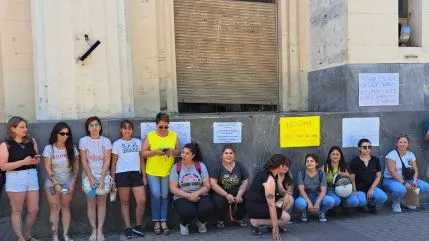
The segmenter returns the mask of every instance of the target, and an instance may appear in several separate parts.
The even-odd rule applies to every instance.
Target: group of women
[[[144,236],[142,224],[146,201],[145,186],[150,189],[152,221],[155,233],[168,235],[171,231],[168,225],[169,193],[173,193],[173,205],[180,218],[180,232],[184,235],[189,234],[189,225],[195,225],[201,234],[207,231],[206,224],[210,216],[216,216],[216,228],[224,228],[226,219],[243,227],[249,226],[244,217],[247,213],[253,235],[261,235],[260,226],[271,227],[274,240],[280,240],[279,234],[289,221],[293,205],[300,214],[301,221],[306,222],[308,213],[316,213],[321,222],[327,222],[325,212],[341,205],[345,208],[367,206],[369,212],[375,213],[377,204],[385,202],[388,196],[378,187],[382,178],[379,159],[371,155],[371,142],[367,139],[361,139],[358,144],[359,154],[347,166],[341,148],[335,146],[330,149],[325,165],[321,165],[317,154],[308,154],[305,158],[305,169],[299,171],[295,182],[289,170],[291,163],[287,157],[279,154],[273,155],[266,163],[263,170],[256,174],[249,184],[249,175],[244,165],[236,160],[236,152],[233,146],[225,145],[222,149],[221,159],[208,167],[203,163],[198,145],[194,143],[187,143],[181,150],[177,134],[169,129],[169,115],[160,112],[156,117],[156,128],[146,136],[143,142],[133,137],[134,124],[127,119],[120,123],[121,138],[112,144],[108,138],[102,136],[103,130],[101,120],[96,117],[89,117],[85,123],[86,135],[79,140],[79,150],[73,146],[71,129],[65,122],[59,122],[53,128],[48,143],[40,157],[36,141],[28,135],[27,120],[16,116],[11,118],[7,124],[7,134],[4,142],[0,144],[0,169],[6,172],[6,190],[12,210],[12,227],[19,241],[36,241],[31,232],[39,209],[39,182],[36,168],[42,157],[47,176],[44,185],[46,196],[49,203],[52,240],[59,240],[58,231],[60,212],[64,241],[72,241],[68,233],[71,219],[70,207],[81,165],[82,173],[82,190],[87,194],[87,213],[91,229],[90,241],[104,241],[103,226],[106,214],[106,195],[118,191],[125,228],[124,236],[130,238],[134,235]],[[396,143],[396,149],[387,155],[383,183],[385,190],[392,195],[392,211],[401,212],[401,201],[407,192],[419,188],[421,192],[429,192],[429,184],[419,179],[415,155],[408,150],[410,139],[406,136],[399,136]],[[335,191],[335,181],[337,176],[349,178],[352,184],[352,192],[346,196],[340,196]],[[130,225],[130,196],[132,192],[136,203],[135,226]],[[22,214],[26,202],[27,214],[23,223]],[[181,155],[181,160],[175,163],[175,157]],[[408,205],[411,210],[417,207]]]

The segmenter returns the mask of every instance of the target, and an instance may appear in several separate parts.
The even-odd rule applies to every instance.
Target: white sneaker
[[[189,234],[189,230],[188,225],[182,226],[184,225],[180,224],[180,233],[183,235],[187,235]]]
[[[407,208],[411,210],[415,210],[417,207],[413,205],[406,205]]]
[[[199,233],[203,233],[207,232],[206,224],[205,223],[201,223],[198,219],[196,222],[197,228],[198,226],[198,231]]]
[[[400,202],[393,202],[392,204],[392,208],[393,212],[400,213],[402,212],[400,204]]]
[[[301,212],[300,218],[302,222],[307,222],[307,212],[304,210],[305,211]]]
[[[325,213],[321,212],[318,213],[319,219],[319,221],[322,222],[327,222],[327,220],[325,216]]]

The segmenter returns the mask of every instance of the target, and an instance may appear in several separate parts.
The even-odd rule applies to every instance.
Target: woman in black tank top
[[[16,235],[19,241],[38,241],[32,235],[32,228],[37,216],[39,205],[39,190],[37,173],[35,165],[39,164],[40,158],[37,154],[37,143],[28,134],[27,121],[20,117],[14,116],[7,122],[7,134],[4,142],[0,144],[0,167],[2,171],[6,171],[6,191],[9,198],[12,211],[11,222]],[[26,201],[27,207],[27,223],[21,225],[22,221],[21,218],[24,201]]]

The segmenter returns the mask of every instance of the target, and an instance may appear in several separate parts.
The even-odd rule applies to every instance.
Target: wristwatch
[[[404,181],[401,183],[405,186],[406,185],[406,181]]]

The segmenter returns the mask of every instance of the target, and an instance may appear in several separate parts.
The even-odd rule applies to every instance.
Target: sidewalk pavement
[[[320,223],[316,217],[310,218],[308,223],[301,223],[297,220],[287,226],[288,231],[281,234],[283,240],[292,241],[355,241],[404,241],[424,241],[429,240],[429,230],[428,226],[429,214],[429,205],[424,205],[422,210],[414,211],[403,210],[403,213],[399,214],[392,213],[391,209],[384,207],[379,210],[379,214],[375,215],[367,213],[360,213],[352,214],[346,217],[342,216],[328,217],[328,223]],[[232,240],[236,241],[253,240],[272,240],[271,232],[267,231],[261,236],[252,236],[250,232],[250,228],[242,228],[235,226],[228,226],[224,229],[220,230],[210,226],[207,233],[201,234],[194,231],[189,235],[185,236],[181,235],[177,229],[173,229],[172,233],[167,236],[161,235],[157,236],[152,232],[148,230],[144,238],[133,238],[132,241],[141,241],[145,240],[164,241],[170,240],[174,241],[191,240],[216,240],[223,241]],[[9,218],[0,218],[0,241],[16,241],[11,230]],[[126,240],[121,234],[106,234],[106,241],[111,241]],[[84,235],[80,236],[74,235],[75,241],[84,241],[88,240],[88,235]],[[51,238],[44,238],[43,241],[47,241]]]

